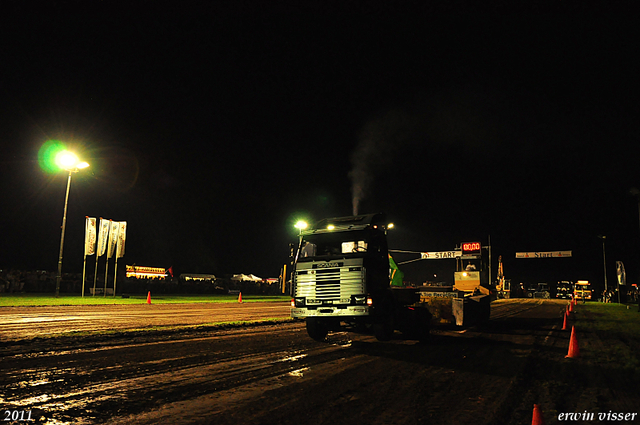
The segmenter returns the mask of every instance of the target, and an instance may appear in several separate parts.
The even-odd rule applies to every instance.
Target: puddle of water
[[[303,368],[291,371],[287,374],[290,376],[297,377],[303,377],[305,371],[310,370],[308,369],[310,368],[306,367],[304,368]]]
[[[67,425],[71,424],[71,422],[61,421],[51,418],[46,420],[48,421],[43,424],[47,425]]]
[[[17,401],[13,401],[12,404],[20,406],[26,406],[31,405],[37,403],[42,403],[47,401],[51,399],[51,397],[47,394],[43,394],[41,395],[24,399]]]
[[[286,357],[276,360],[276,364],[278,362],[292,362],[297,361],[306,357],[307,357],[307,354],[298,354],[300,355],[295,355]]]
[[[51,381],[52,380],[46,379],[40,379],[42,380],[32,381],[23,381],[19,383],[18,382],[18,386],[23,388],[28,386],[32,387],[58,382],[64,382],[64,379],[59,379]]]

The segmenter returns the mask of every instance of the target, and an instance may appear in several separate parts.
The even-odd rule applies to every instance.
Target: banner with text
[[[102,218],[100,218],[99,228],[97,242],[97,257],[101,256],[105,254],[108,237],[110,226],[110,221]]]
[[[119,222],[115,222],[110,219],[110,228],[108,240],[107,251],[107,257],[108,259],[112,258],[115,251],[118,236],[119,228],[120,230]]]
[[[557,251],[535,252],[516,252],[516,258],[555,258],[568,257],[572,257],[572,251]]]
[[[91,255],[95,254],[96,240],[96,218],[92,217],[86,217],[85,234],[85,256]]]
[[[429,252],[421,252],[421,259],[450,259],[457,258],[462,256],[462,251],[458,250],[452,251]]]
[[[116,258],[122,258],[124,255],[125,246],[126,238],[126,221],[122,221],[124,222],[119,222],[119,227],[117,243],[116,252]]]

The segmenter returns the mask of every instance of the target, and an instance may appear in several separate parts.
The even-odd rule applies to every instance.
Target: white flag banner
[[[126,237],[126,228],[127,224],[126,221],[122,221],[124,222],[119,222],[119,231],[117,241],[116,254],[116,258],[121,258],[124,256]]]
[[[107,258],[112,258],[114,253],[118,237],[119,226],[119,222],[115,222],[110,219],[110,228],[107,247]]]
[[[97,257],[101,256],[105,254],[108,238],[110,226],[110,221],[102,218],[100,218],[99,230],[98,234],[97,243]]]
[[[94,255],[96,251],[96,218],[92,217],[86,217],[85,234],[85,256]]]
[[[622,261],[616,261],[617,273],[618,281],[619,285],[626,285],[626,274],[624,266]]]

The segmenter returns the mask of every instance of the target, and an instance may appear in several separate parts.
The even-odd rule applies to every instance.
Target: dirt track
[[[8,307],[0,308],[0,341],[65,334],[73,332],[106,331],[187,325],[260,320],[289,317],[289,302],[251,302],[249,303],[223,303],[110,305],[81,306],[41,307]]]
[[[494,303],[491,324],[485,328],[464,331],[437,330],[428,345],[398,338],[381,344],[368,334],[332,333],[324,344],[309,339],[301,323],[221,329],[139,333],[96,337],[39,339],[29,344],[3,344],[0,365],[6,377],[0,397],[1,408],[31,409],[42,423],[199,424],[362,424],[529,424],[534,402],[542,405],[548,423],[553,423],[559,412],[581,410],[637,409],[637,398],[618,398],[620,390],[625,388],[624,377],[603,378],[593,369],[586,378],[579,375],[580,363],[565,358],[569,335],[560,330],[564,303],[549,301],[517,300]]]

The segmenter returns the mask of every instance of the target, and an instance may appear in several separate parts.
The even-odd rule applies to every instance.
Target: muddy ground
[[[28,338],[39,337],[64,336],[72,333],[107,332],[141,329],[210,324],[217,323],[289,318],[290,313],[289,302],[246,302],[242,303],[149,304],[74,306],[13,307],[0,307],[0,342]]]
[[[405,339],[398,333],[391,342],[380,343],[371,334],[331,333],[324,344],[308,339],[303,324],[295,322],[249,326],[205,327],[194,329],[88,335],[68,335],[55,338],[13,339],[0,342],[2,379],[0,406],[3,411],[30,411],[36,423],[205,424],[379,424],[530,424],[533,404],[541,405],[546,423],[556,423],[559,414],[567,412],[638,412],[640,404],[634,377],[609,367],[599,367],[592,357],[599,340],[588,334],[581,335],[581,359],[566,359],[570,333],[561,330],[565,302],[534,300],[511,300],[494,303],[491,322],[485,327],[462,330],[441,328],[435,331],[427,344]],[[637,414],[634,421],[617,423],[640,423]]]

